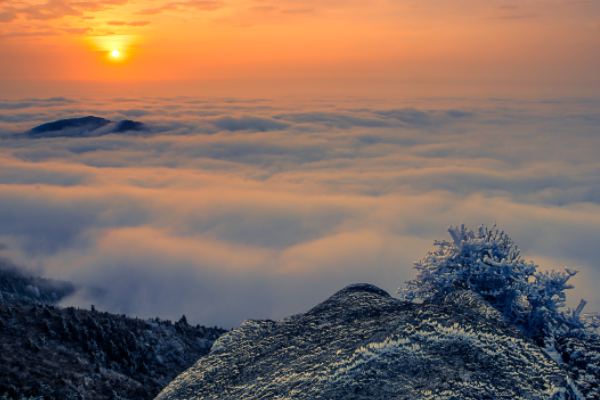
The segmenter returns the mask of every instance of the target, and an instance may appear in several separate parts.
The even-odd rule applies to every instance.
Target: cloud
[[[240,27],[249,27],[257,25],[279,25],[283,24],[296,23],[302,18],[317,14],[321,11],[329,9],[335,13],[339,13],[341,9],[352,10],[352,13],[357,12],[357,3],[328,3],[309,1],[262,1],[258,2],[251,2],[239,7],[228,9],[229,13],[215,20],[216,23]],[[365,12],[370,12],[373,10],[371,6],[365,6],[371,10]],[[312,28],[316,27],[313,23]]]
[[[34,98],[24,99],[29,102],[40,103],[50,103],[50,107],[56,104],[57,103],[77,103],[78,101],[76,100],[63,97],[52,97],[44,99]],[[19,104],[23,104],[25,103],[21,103]],[[33,103],[28,103],[31,104]]]
[[[226,116],[218,119],[213,122],[215,127],[222,130],[236,131],[247,130],[262,132],[276,130],[282,130],[289,127],[289,123],[282,122],[272,119],[248,116],[244,116],[237,118]]]
[[[181,11],[187,9],[194,9],[202,11],[212,11],[220,9],[224,7],[224,3],[220,1],[214,1],[190,0],[192,1],[178,2],[172,2],[160,7],[151,9],[145,9],[135,13],[137,14],[144,15],[153,15],[161,13],[164,11]]]
[[[49,0],[47,3],[38,5],[30,5],[26,8],[18,9],[18,13],[25,15],[27,19],[34,20],[45,20],[58,19],[67,16],[78,16],[82,15],[81,11],[74,9],[71,4],[62,0]]]
[[[152,22],[148,21],[134,21],[129,23],[126,25],[140,27],[149,25]]]
[[[111,6],[120,5],[124,5],[128,3],[128,0],[101,0],[99,1],[70,2],[69,4],[75,8],[93,12],[100,11],[108,10],[114,8]]]
[[[277,8],[273,6],[253,6],[255,7],[251,7],[250,10],[256,12],[271,12],[277,10]]]
[[[70,34],[76,34],[80,35],[85,34],[94,30],[91,28],[62,28],[62,30]]]
[[[389,122],[371,117],[362,117],[339,113],[315,112],[310,112],[308,113],[280,114],[274,116],[274,118],[291,121],[300,124],[310,123],[315,124],[322,124],[328,126],[334,126],[340,128],[348,128],[353,126],[360,127],[380,127],[389,126]]]
[[[16,32],[0,33],[0,39],[7,38],[30,37],[36,37],[55,36],[60,35],[57,31],[51,30],[41,30],[43,31],[23,32]]]
[[[79,292],[64,303],[147,317],[178,318],[184,313],[195,323],[236,327],[245,318],[278,318],[305,310],[351,282],[371,282],[392,293],[414,274],[411,264],[433,249],[434,239],[449,239],[445,227],[465,222],[471,227],[495,222],[514,239],[526,259],[535,261],[543,269],[568,265],[581,269],[569,305],[585,297],[590,310],[600,308],[600,298],[594,286],[600,276],[594,251],[600,212],[600,175],[597,100],[557,98],[550,101],[475,99],[422,99],[409,103],[375,100],[301,101],[286,103],[270,99],[122,97],[113,94],[90,101],[57,97],[0,101],[0,131],[4,138],[50,121],[70,120],[92,114],[111,122],[133,117],[153,128],[148,134],[103,134],[116,130],[116,122],[89,130],[75,126],[40,133],[40,137],[0,140],[0,242],[9,245],[3,252],[20,264],[40,267],[46,275],[92,289]]]
[[[22,249],[31,254],[52,253],[72,242],[77,240],[77,236],[84,232],[85,228],[96,218],[94,214],[90,209],[94,206],[75,209],[70,209],[69,202],[62,204],[58,204],[51,201],[41,201],[33,197],[26,199],[21,198],[17,193],[7,190],[1,200],[3,209],[0,213],[5,223],[0,230],[0,235],[27,235],[28,238]],[[33,228],[39,231],[33,235],[27,230]]]
[[[377,112],[381,115],[392,118],[396,119],[404,123],[418,127],[423,127],[429,125],[432,121],[431,117],[428,113],[412,108],[406,108],[402,109],[388,110]]]
[[[76,2],[72,2],[61,0],[50,0],[43,4],[15,3],[15,6],[3,7],[0,11],[0,23],[9,23],[17,20],[23,17],[29,20],[47,21],[72,16],[78,16],[84,19],[92,19],[95,17],[83,16],[82,10],[90,12],[95,12],[108,10],[114,7],[127,4],[127,0],[107,0]],[[5,37],[41,36],[39,34],[35,35],[13,31],[2,35]],[[83,28],[66,28],[62,31],[79,34],[84,32],[76,32],[75,29],[85,29]]]
[[[166,237],[151,231],[131,230],[115,233],[103,239],[99,247],[106,249],[114,256],[112,265],[106,273],[100,273],[95,255],[86,256],[89,263],[80,273],[88,279],[92,279],[109,291],[100,298],[82,298],[74,300],[83,304],[100,300],[99,307],[134,313],[170,315],[169,309],[176,309],[201,321],[211,321],[218,325],[230,327],[249,317],[256,318],[265,318],[308,309],[317,301],[323,300],[331,294],[327,288],[341,272],[345,275],[340,284],[368,278],[361,270],[360,262],[370,258],[370,253],[374,251],[384,251],[380,257],[392,262],[398,261],[391,246],[398,243],[386,243],[376,237],[356,235],[356,243],[362,243],[366,240],[374,240],[373,246],[366,252],[357,247],[348,254],[347,247],[340,252],[323,249],[329,261],[339,262],[357,256],[351,266],[336,271],[321,268],[322,273],[304,269],[292,270],[297,264],[293,263],[282,270],[270,271],[269,264],[278,259],[275,253],[236,246],[227,246],[209,241],[196,241],[188,243],[180,238]],[[128,262],[130,250],[147,249],[142,260],[138,257]],[[281,263],[287,263],[287,257],[295,255],[290,253],[282,256]],[[341,248],[348,243],[343,236],[338,244]],[[168,261],[171,274],[167,274],[163,266]],[[219,298],[219,310],[210,305]],[[309,246],[306,250],[313,252],[319,245]],[[202,267],[208,264],[221,266],[218,268]],[[294,277],[292,282],[286,277]],[[120,278],[116,280],[117,270]]]
[[[12,10],[6,10],[6,9],[0,12],[0,23],[6,23],[11,22],[17,19],[18,17],[16,13]]]
[[[167,5],[161,7],[150,9],[145,9],[135,13],[135,14],[142,15],[153,15],[161,13],[164,11],[173,10],[179,10],[179,8],[175,5],[171,4],[167,4]]]
[[[287,14],[309,14],[314,12],[314,9],[310,8],[302,8],[300,9],[286,9],[281,11],[282,13]]]
[[[4,115],[0,114],[0,121],[12,123],[25,121],[38,120],[42,118],[46,117],[46,115],[41,113],[21,113],[17,114]]]
[[[146,110],[140,109],[131,109],[127,110],[123,110],[119,111],[119,113],[128,117],[142,117],[151,113],[151,112]]]
[[[14,166],[12,167],[6,167],[0,174],[0,183],[3,185],[52,185],[65,187],[72,186],[76,186],[84,183],[87,174],[73,171],[69,172],[52,169],[48,171],[36,171],[31,168]],[[64,153],[60,155],[64,156]]]
[[[119,21],[114,20],[112,21],[108,21],[107,23],[108,25],[117,26],[122,26],[126,25],[131,26],[139,26],[139,27],[148,25],[152,22],[148,21],[135,21],[131,22]]]
[[[505,20],[514,20],[529,19],[538,18],[542,15],[540,14],[535,14],[531,13],[533,14],[523,14],[513,15],[497,16],[493,17],[494,19]]]
[[[55,107],[60,104],[77,103],[77,101],[75,100],[62,97],[53,97],[45,99],[30,98],[19,101],[0,100],[0,110],[12,110],[35,107]]]
[[[454,118],[456,118],[471,117],[476,116],[476,114],[472,112],[457,110],[446,110],[445,113]]]
[[[175,4],[182,7],[189,8],[193,8],[198,10],[209,11],[220,9],[224,6],[224,3],[220,1],[213,1],[193,0],[188,1],[172,3],[170,4]]]

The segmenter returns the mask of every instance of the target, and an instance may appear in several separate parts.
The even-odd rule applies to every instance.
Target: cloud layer
[[[560,268],[565,264],[581,269],[568,302],[575,305],[584,296],[592,309],[600,309],[600,297],[594,287],[599,274],[595,251],[600,223],[599,100],[554,98],[542,100],[471,98],[454,99],[434,98],[397,102],[368,99],[325,101],[176,98],[51,98],[0,100],[0,242],[7,246],[0,251],[17,263],[56,279],[68,279],[83,288],[69,303],[146,317],[178,318],[184,313],[192,322],[231,328],[246,318],[278,318],[307,309],[349,283],[370,282],[392,292],[413,276],[412,263],[433,249],[433,239],[447,239],[446,226],[465,223],[472,227],[496,223],[516,241],[526,259],[531,259],[543,269]],[[117,121],[134,117],[151,127],[143,136],[109,133],[96,137],[47,137],[15,136],[43,123],[91,115]]]

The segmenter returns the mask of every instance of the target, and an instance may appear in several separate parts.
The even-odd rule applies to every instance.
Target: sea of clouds
[[[337,99],[317,100],[179,97],[101,98],[25,98],[0,101],[0,254],[34,273],[71,281],[82,289],[64,303],[144,317],[178,318],[184,313],[190,322],[232,328],[247,318],[279,318],[307,310],[351,282],[370,282],[392,293],[415,275],[411,264],[433,249],[434,239],[450,239],[446,227],[463,223],[474,229],[481,224],[496,225],[514,239],[525,257],[545,269],[561,269],[565,264],[582,271],[572,280],[576,287],[567,294],[571,307],[584,297],[589,303],[585,311],[600,311],[598,248],[600,236],[600,100],[591,98],[415,98],[398,101],[370,99]],[[42,123],[90,115],[117,121],[129,119],[148,124],[150,131],[102,134],[95,137],[28,137],[21,134]]]

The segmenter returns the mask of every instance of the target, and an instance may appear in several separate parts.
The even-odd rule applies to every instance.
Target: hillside
[[[144,320],[92,310],[59,307],[52,304],[52,300],[58,300],[73,288],[66,283],[58,283],[40,278],[25,278],[16,270],[0,272],[0,398],[19,399],[23,396],[57,400],[80,399],[123,399],[140,400],[151,399],[174,378],[208,352],[213,343],[225,330],[214,327],[190,326],[184,317],[177,323],[156,319]],[[67,288],[62,292],[57,292],[57,288]]]

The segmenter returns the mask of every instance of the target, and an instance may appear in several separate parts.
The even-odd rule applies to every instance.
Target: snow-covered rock
[[[356,284],[343,289],[309,311],[278,321],[247,320],[237,329],[226,333],[215,342],[209,355],[200,359],[195,365],[180,375],[159,394],[156,400],[243,399],[440,399],[575,399],[574,383],[568,381],[566,370],[478,295],[470,291],[455,292],[441,301],[417,304],[396,299],[374,285]]]

